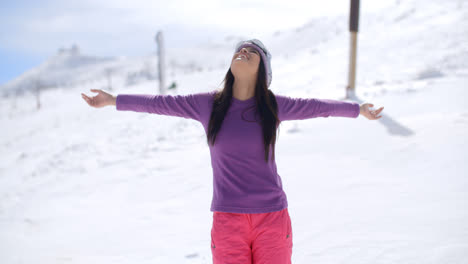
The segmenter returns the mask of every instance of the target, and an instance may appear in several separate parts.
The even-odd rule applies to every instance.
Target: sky
[[[278,31],[301,26],[313,17],[335,15],[349,12],[349,0],[331,0],[316,6],[317,2],[305,0],[250,0],[226,1],[204,0],[193,1],[187,0],[158,1],[138,0],[131,1],[117,0],[104,0],[94,1],[90,0],[70,1],[44,0],[45,1],[20,0],[3,2],[0,11],[0,83],[5,83],[29,69],[38,65],[57,52],[61,48],[69,48],[74,44],[78,45],[83,54],[99,56],[136,56],[149,54],[155,52],[156,48],[154,40],[155,35],[159,30],[163,31],[167,45],[175,47],[188,47],[206,42],[219,40],[231,35],[237,35],[260,38]],[[379,8],[386,3],[399,0],[388,0],[377,3],[367,0],[361,2],[361,11]]]

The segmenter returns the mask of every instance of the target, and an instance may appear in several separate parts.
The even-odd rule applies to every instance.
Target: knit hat
[[[270,53],[259,39],[251,39],[249,40],[241,41],[236,44],[235,52],[239,52],[242,48],[247,47],[252,47],[256,49],[259,53],[261,56],[264,66],[266,73],[267,88],[268,86],[269,88],[272,79],[271,60],[271,55]]]

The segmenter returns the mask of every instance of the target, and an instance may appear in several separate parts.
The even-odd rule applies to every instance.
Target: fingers
[[[98,89],[90,89],[90,91],[98,93],[101,91]]]
[[[375,110],[369,111],[373,114],[378,115],[383,109],[383,107],[382,107],[377,110]]]
[[[90,98],[84,94],[83,93],[81,94],[83,99],[91,106],[92,106],[92,98]]]
[[[378,116],[382,111],[384,108],[385,107],[381,107],[377,110],[371,110],[369,111],[370,115],[368,118],[368,119],[372,120],[376,120],[381,118],[382,116],[383,115]],[[372,105],[371,103],[370,105]]]
[[[91,98],[86,95],[82,93],[83,94],[81,94],[83,99],[87,100],[91,100]]]
[[[381,113],[381,111],[385,108],[383,107],[378,108],[380,109],[374,110],[367,109],[370,114],[371,114],[372,118],[373,118],[377,119],[383,116],[378,116],[380,117],[376,118],[377,115]],[[374,105],[370,103],[368,103],[367,106],[369,107],[373,107]]]

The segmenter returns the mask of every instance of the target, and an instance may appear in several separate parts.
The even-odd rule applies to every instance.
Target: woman
[[[293,236],[286,195],[283,190],[281,178],[277,172],[274,151],[277,130],[281,121],[333,116],[357,118],[360,114],[371,120],[379,119],[383,107],[375,111],[368,110],[374,105],[324,99],[304,98],[293,98],[281,95],[276,95],[268,88],[272,80],[271,61],[271,54],[259,40],[252,39],[238,43],[231,61],[231,66],[224,77],[224,90],[184,95],[148,95],[120,94],[116,97],[101,90],[90,90],[99,94],[93,98],[82,94],[83,98],[91,107],[102,107],[108,105],[116,105],[116,110],[142,112],[190,118],[201,122],[205,130],[210,151],[213,171],[213,197],[211,207],[213,214],[213,223],[211,231],[211,248],[214,263],[259,263],[280,264],[291,263]]]

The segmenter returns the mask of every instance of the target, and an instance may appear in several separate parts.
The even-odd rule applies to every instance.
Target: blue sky
[[[2,41],[0,45],[0,84],[1,84],[17,76],[26,70],[38,65],[47,58],[45,55],[29,53],[27,50],[17,50],[11,47],[8,48],[4,45],[3,38],[15,38],[15,28],[9,28],[10,24],[6,23],[7,24],[2,23],[0,30],[0,38]],[[20,14],[22,9],[23,9],[27,6],[32,9],[37,2],[31,1],[5,1],[1,3],[0,16],[0,22],[4,22],[9,21],[13,14]]]
[[[152,0],[95,0],[65,1],[51,0],[31,1],[19,0],[3,2],[0,12],[0,84],[3,84],[31,68],[40,64],[49,57],[55,54],[59,48],[68,48],[75,44],[79,46],[82,53],[97,56],[135,56],[149,54],[155,51],[154,36],[158,30],[164,30],[166,44],[187,47],[215,38],[221,39],[229,35],[248,35],[260,38],[275,31],[290,29],[302,25],[315,16],[323,16],[349,12],[349,0],[330,0],[325,3],[306,0],[244,0],[230,1],[208,0],[174,0],[170,1]],[[381,6],[382,2],[377,5],[370,0],[360,2],[369,9]]]
[[[13,51],[7,51],[0,49],[0,58],[2,58],[0,62],[0,84],[2,84],[11,79],[12,79],[22,73],[26,70],[34,67],[38,65],[48,57],[44,56],[28,54],[25,54],[21,52],[17,53]]]

